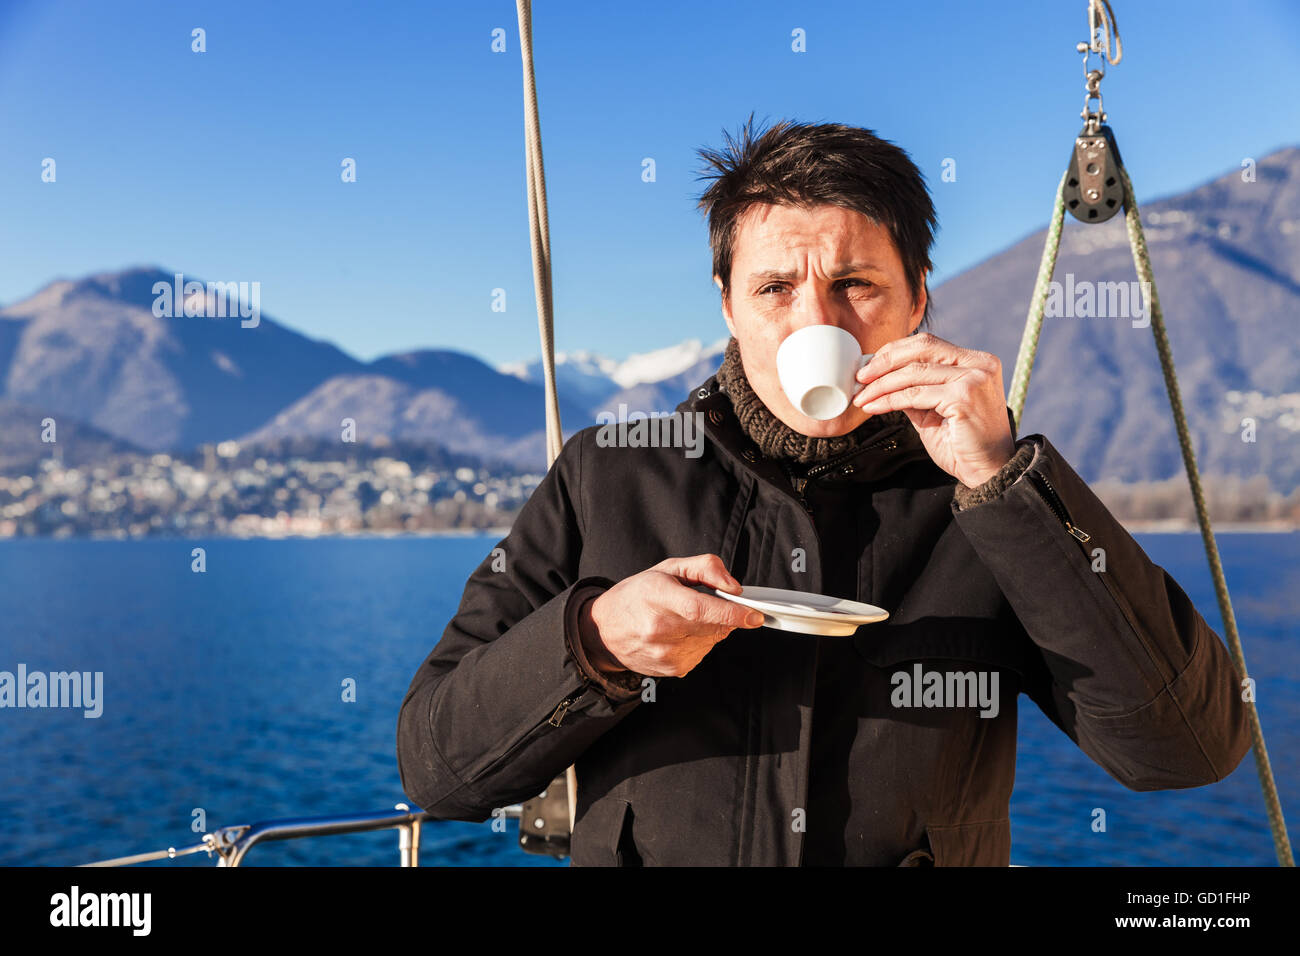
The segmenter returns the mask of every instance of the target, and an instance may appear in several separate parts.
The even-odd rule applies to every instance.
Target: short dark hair
[[[932,264],[929,256],[938,220],[923,176],[904,150],[876,136],[871,130],[835,123],[811,124],[782,120],[764,132],[755,132],[752,112],[738,140],[724,130],[727,148],[697,150],[706,165],[700,179],[715,179],[698,200],[699,209],[708,216],[714,275],[721,277],[723,297],[729,296],[737,226],[744,211],[754,203],[801,206],[828,203],[855,210],[887,229],[899,253],[915,304]],[[930,305],[927,287],[927,306],[919,329],[930,325]]]

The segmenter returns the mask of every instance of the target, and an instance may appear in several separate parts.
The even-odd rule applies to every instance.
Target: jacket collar
[[[781,460],[765,456],[743,430],[734,412],[730,398],[720,387],[715,373],[691,393],[675,410],[680,413],[699,413],[706,434],[722,453],[740,467],[768,481],[787,493],[791,490],[790,476]],[[919,461],[930,461],[929,455],[910,421],[903,415],[901,420],[882,428],[873,440],[841,456],[802,468],[799,473],[806,474],[808,470],[819,471],[827,464],[838,479],[862,482],[883,480],[904,466]],[[1013,442],[1017,437],[1017,423],[1011,408],[1006,407]]]
[[[801,433],[779,419],[752,387],[743,364],[738,340],[733,337],[728,342],[723,361],[715,373],[718,386],[728,395],[742,430],[756,445],[761,454],[782,461],[794,470],[812,469],[832,458],[838,459],[856,447],[873,442],[884,427],[904,421],[907,417],[904,412],[898,411],[869,417],[847,434],[829,437],[815,437]]]
[[[690,396],[678,406],[677,412],[699,413],[705,432],[714,444],[740,467],[774,484],[789,494],[791,483],[785,467],[796,464],[764,455],[741,427],[727,394],[720,391],[716,374],[691,392]],[[901,415],[882,426],[870,441],[831,459],[797,467],[800,473],[833,471],[836,477],[854,481],[880,481],[908,463],[930,458],[906,415]]]

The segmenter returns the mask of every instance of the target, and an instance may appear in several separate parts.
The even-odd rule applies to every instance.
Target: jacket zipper
[[[897,438],[888,438],[850,450],[809,469],[803,478],[796,476],[787,462],[781,461],[782,467],[790,481],[799,500],[805,510],[811,513],[812,509],[804,494],[808,481],[828,472],[849,460],[869,450],[877,449],[892,450],[897,447]]]
[[[1111,576],[1107,574],[1091,576],[1101,580],[1104,590],[1121,613],[1128,625],[1132,634],[1145,650],[1158,676],[1165,681],[1170,680],[1161,671],[1156,661],[1157,657],[1143,633],[1134,620],[1127,602],[1123,600],[1112,582]],[[1045,500],[1054,511],[1069,533],[1082,542],[1090,540],[1091,535],[1074,525],[1049,480],[1041,472],[1033,471],[1028,473],[1035,482]]]
[[[786,473],[792,485],[799,502],[806,511],[811,514],[812,509],[804,494],[804,490],[808,479],[804,478],[796,477],[786,463],[782,461],[782,466]]]
[[[495,757],[486,767],[479,771],[476,777],[481,777],[493,772],[505,762],[509,760],[525,745],[536,738],[539,731],[548,725],[558,727],[562,722],[570,707],[582,698],[588,692],[584,689],[576,695],[564,698],[546,721],[534,726],[504,752]]]
[[[539,731],[547,725],[558,727],[562,722],[570,707],[582,698],[586,693],[585,689],[576,695],[564,698],[546,721],[531,728],[527,733],[504,752],[491,761],[489,765],[479,772],[478,777],[491,773],[503,763],[509,760],[521,748],[536,737]]]
[[[899,444],[896,438],[888,438],[879,440],[858,448],[851,449],[808,470],[803,478],[796,476],[787,462],[783,460],[779,463],[791,483],[800,503],[809,515],[813,515],[813,510],[804,493],[808,481],[824,474],[867,451],[878,449],[889,451],[895,450]],[[797,866],[802,866],[806,845],[806,833],[800,840]]]
[[[1039,490],[1040,495],[1053,511],[1069,533],[1081,542],[1087,542],[1091,536],[1082,529],[1073,524],[1068,513],[1052,485],[1045,475],[1038,471],[1031,471],[1030,476]]]
[[[576,696],[563,699],[547,721],[548,724],[556,727],[560,726],[570,707],[584,696],[585,691]]]
[[[866,451],[878,448],[886,450],[892,450],[897,447],[897,438],[887,438],[849,451],[819,464],[808,470],[805,476],[809,479],[817,477],[834,468],[846,461]]]

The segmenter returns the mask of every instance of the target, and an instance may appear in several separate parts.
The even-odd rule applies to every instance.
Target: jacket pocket
[[[1010,825],[1009,818],[999,820],[943,826],[927,825],[926,830],[936,866],[1008,866],[1010,857]]]
[[[970,661],[992,666],[1024,676],[1030,667],[1029,649],[1026,645],[1027,638],[1015,623],[986,618],[936,616],[921,618],[905,623],[893,622],[862,626],[852,637],[855,647],[866,660],[879,667],[886,667],[906,661],[941,660]]]
[[[873,722],[874,745],[888,760],[875,774],[876,782],[910,805],[921,821],[988,820],[1006,815],[1014,780],[1018,695],[1032,683],[1029,650],[1023,646],[1024,632],[1014,624],[994,619],[935,617],[893,626],[867,625],[854,634],[855,647],[868,663],[860,712]],[[950,865],[939,857],[953,858],[952,847],[940,833],[932,850],[935,865]],[[909,865],[926,865],[928,861],[918,860]]]
[[[633,838],[633,831],[634,813],[630,803],[624,801],[624,811],[619,817],[619,826],[615,834],[615,854],[616,865],[626,867],[643,867],[643,862]]]
[[[503,751],[494,756],[486,766],[476,772],[462,776],[463,780],[471,782],[484,778],[501,767],[509,763],[521,749],[539,739],[552,728],[560,727],[569,710],[587,695],[588,691],[584,689],[566,696],[558,702],[553,710],[548,711],[546,718],[535,725]]]
[[[898,865],[900,867],[931,867],[935,865],[934,855],[929,850],[923,849],[917,849],[908,854],[903,859]]]
[[[576,821],[571,846],[571,866],[641,866],[631,838],[632,813],[630,803],[623,798],[606,796],[594,804]]]

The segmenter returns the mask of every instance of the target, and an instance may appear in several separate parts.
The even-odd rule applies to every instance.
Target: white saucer
[[[862,625],[883,621],[889,617],[889,612],[875,606],[814,593],[764,587],[744,586],[741,594],[737,595],[714,589],[716,595],[732,602],[762,611],[765,618],[765,626],[786,631],[825,636],[850,636]]]

